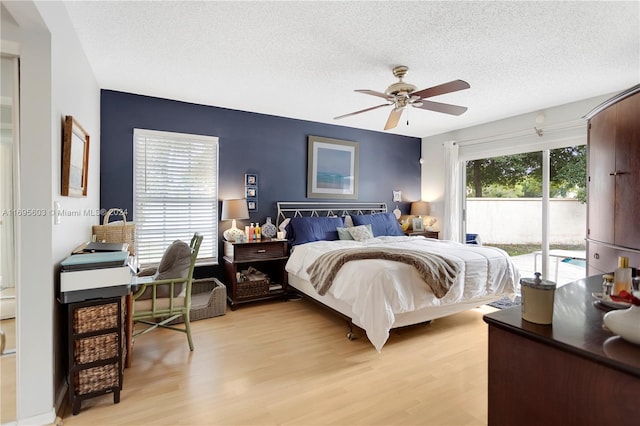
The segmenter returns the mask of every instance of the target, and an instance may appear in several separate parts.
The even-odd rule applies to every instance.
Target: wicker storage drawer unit
[[[68,380],[70,388],[69,393],[72,409],[74,415],[79,413],[82,400],[107,393],[114,393],[114,403],[119,403],[123,374],[124,333],[125,319],[124,297],[114,297],[67,304],[68,330]]]

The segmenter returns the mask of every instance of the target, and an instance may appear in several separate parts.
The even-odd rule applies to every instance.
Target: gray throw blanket
[[[367,259],[378,259],[402,262],[414,266],[422,278],[431,289],[436,297],[441,298],[445,296],[454,283],[459,272],[458,265],[443,256],[434,253],[388,248],[352,248],[348,249],[339,249],[322,254],[308,267],[307,272],[310,276],[310,282],[320,295],[324,295],[333,284],[333,280],[340,269],[346,262]]]

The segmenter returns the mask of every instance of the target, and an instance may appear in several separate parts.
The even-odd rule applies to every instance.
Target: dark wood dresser
[[[554,304],[553,324],[548,326],[535,324],[522,320],[520,307],[502,310],[483,316],[489,327],[488,404],[488,424],[494,425],[638,425],[640,401],[640,346],[626,342],[603,327],[604,311],[594,305],[591,293],[601,291],[602,278],[598,275],[573,282],[557,289]]]

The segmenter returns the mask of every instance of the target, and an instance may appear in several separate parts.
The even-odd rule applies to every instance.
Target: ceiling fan
[[[455,80],[433,87],[417,91],[414,85],[404,82],[403,78],[406,74],[408,70],[408,66],[397,66],[393,68],[393,74],[400,80],[390,85],[384,93],[372,90],[364,89],[354,90],[357,92],[384,98],[387,102],[383,104],[350,113],[333,118],[340,119],[384,107],[389,106],[394,106],[386,123],[384,131],[396,127],[404,109],[409,105],[417,108],[454,115],[460,115],[466,111],[467,107],[436,102],[425,100],[428,98],[465,89],[471,88],[469,84],[462,80]]]

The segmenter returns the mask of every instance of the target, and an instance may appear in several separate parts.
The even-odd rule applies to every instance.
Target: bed
[[[363,329],[376,350],[380,351],[387,340],[391,329],[425,322],[477,307],[515,293],[519,275],[507,253],[498,248],[464,244],[415,236],[405,236],[392,213],[387,213],[386,203],[348,203],[278,202],[277,225],[286,232],[291,245],[291,252],[285,268],[288,275],[288,285],[297,291],[346,317],[350,323]],[[434,259],[448,269],[439,275],[426,271],[415,263],[407,262],[404,257]],[[356,253],[365,253],[361,260],[337,261],[332,269],[328,260],[339,255],[350,256]],[[334,272],[324,286],[318,283],[318,275],[330,269]],[[375,258],[373,252],[392,253],[384,259]],[[443,292],[434,277],[447,281]],[[356,237],[348,239],[347,232]],[[431,265],[432,272],[438,269]]]

